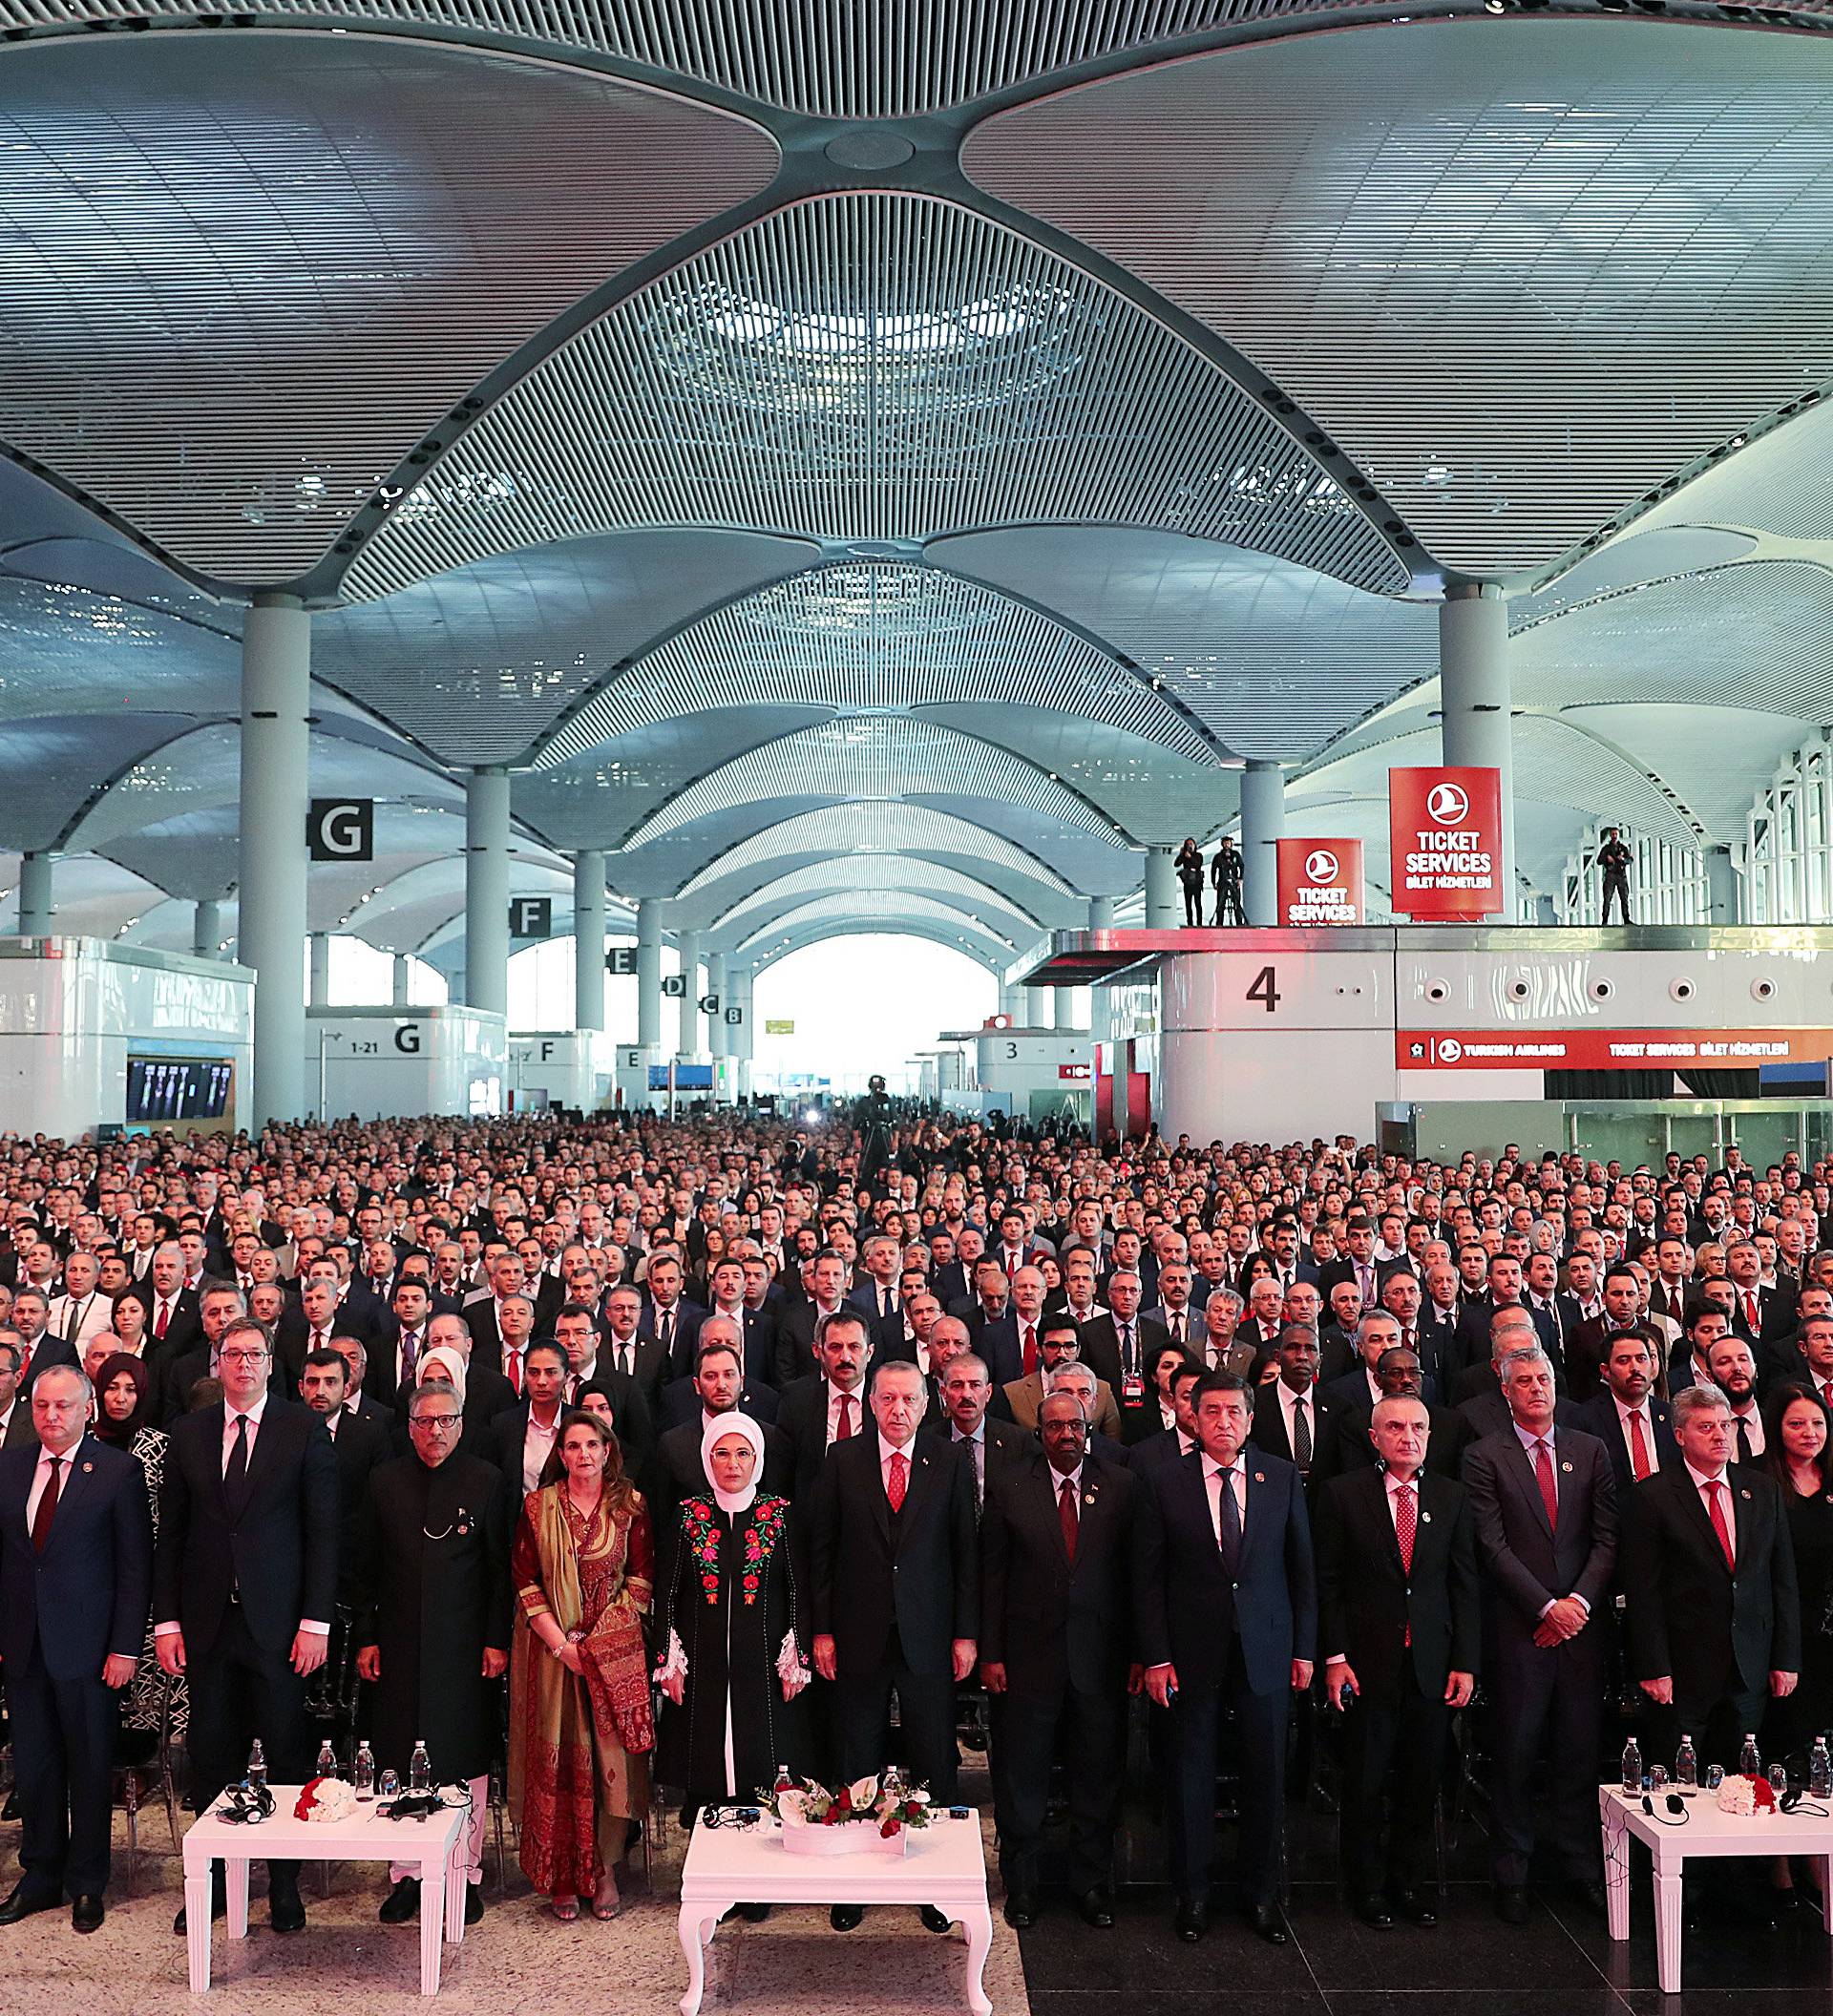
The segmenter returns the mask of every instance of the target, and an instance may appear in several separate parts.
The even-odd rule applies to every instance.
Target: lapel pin
[[[93,1472],[93,1462],[86,1460],[82,1465],[83,1474],[89,1474]]]
[[[1740,1493],[1741,1498],[1747,1502],[1751,1500],[1753,1494],[1747,1489],[1743,1489]]]
[[[1429,1511],[1425,1511],[1421,1514],[1422,1522],[1428,1523],[1432,1522],[1433,1515]]]
[[[1562,1471],[1566,1474],[1571,1474],[1573,1470],[1573,1464],[1570,1461],[1566,1461],[1562,1463]]]
[[[1095,1492],[1091,1490],[1085,1494],[1083,1502],[1086,1506],[1092,1506],[1095,1502]]]
[[[1257,1471],[1254,1474],[1254,1480],[1257,1483],[1264,1483],[1266,1480],[1265,1474]]]

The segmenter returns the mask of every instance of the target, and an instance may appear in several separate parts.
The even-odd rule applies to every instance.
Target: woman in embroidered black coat
[[[662,1541],[656,1596],[656,1673],[665,1696],[658,1736],[656,1775],[663,1784],[684,1790],[684,1811],[690,1816],[704,1805],[748,1801],[772,1783],[779,1762],[799,1775],[809,1765],[805,1733],[808,1634],[797,1578],[792,1511],[788,1498],[757,1491],[752,1480],[763,1468],[762,1434],[748,1417],[734,1413],[715,1417],[703,1439],[703,1461],[715,1488],[683,1501],[676,1522]]]

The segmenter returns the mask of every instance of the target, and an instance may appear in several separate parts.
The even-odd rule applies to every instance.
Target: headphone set
[[[272,1816],[276,1809],[275,1796],[265,1782],[245,1779],[229,1788],[216,1810],[216,1816],[230,1824],[253,1825],[261,1823]]]

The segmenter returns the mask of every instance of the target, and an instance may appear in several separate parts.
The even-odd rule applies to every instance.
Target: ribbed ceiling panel
[[[971,914],[1008,933],[1024,924],[1041,930],[1043,922],[997,891],[964,873],[926,862],[891,855],[861,855],[839,861],[811,864],[788,873],[715,918],[709,928],[725,938],[750,935],[768,917],[779,914],[805,897],[844,890],[880,894],[891,908],[903,892],[951,896]]]
[[[931,552],[938,562],[1035,599],[1107,640],[1182,703],[1220,743],[1244,757],[1297,762],[1317,753],[1337,730],[1437,667],[1437,619],[1431,607],[1376,596],[1267,555],[1248,554],[1144,532],[1086,528],[1018,529],[947,539]]]
[[[0,575],[0,721],[106,707],[175,712],[236,712],[240,704],[240,651],[234,640],[163,611],[69,585]]]
[[[1644,523],[1662,526],[1729,525],[1801,539],[1833,539],[1833,404],[1823,402],[1731,455],[1654,510]]]
[[[823,934],[816,927],[826,923],[869,920],[886,932],[896,932],[901,918],[918,918],[953,933],[978,935],[1014,950],[1022,938],[1006,935],[990,925],[932,897],[909,893],[875,896],[870,892],[846,892],[820,896],[770,921],[733,948],[740,954],[758,953],[779,938],[804,936],[811,939]]]
[[[0,740],[0,848],[47,849],[58,841],[74,808],[135,763],[135,758],[185,731],[189,724],[184,717],[116,708],[113,711],[9,722]],[[142,804],[138,824],[177,808],[163,805],[157,813]]]
[[[1772,561],[1714,568],[1610,597],[1528,626],[1510,640],[1515,692],[1538,704],[1555,705],[1619,699],[1791,712],[1806,730],[1833,722],[1833,574],[1808,561]]]
[[[327,611],[313,620],[314,672],[377,710],[448,761],[468,765],[519,758],[610,667],[718,598],[775,578],[809,557],[807,546],[735,533],[636,532],[497,556],[375,601]]]
[[[845,540],[912,539],[994,523],[1063,521],[1138,523],[1281,554],[1370,588],[1401,589],[1406,576],[1379,536],[1312,457],[1211,365],[1132,304],[1026,241],[970,213],[925,197],[848,195],[811,200],[772,215],[654,283],[570,340],[489,410],[394,510],[352,564],[346,592],[369,597],[492,553],[637,523],[724,525]]]
[[[938,110],[1086,60],[1245,19],[1307,11],[1307,0],[256,0],[238,14],[290,23],[354,21],[447,27],[611,53],[713,84],[773,105],[833,118],[893,117]],[[207,0],[0,0],[0,23],[21,25],[104,20],[186,20],[220,10]]]
[[[1234,343],[1326,428],[1443,562],[1485,577],[1516,577],[1543,567],[1700,454],[1833,375],[1833,49],[1822,40],[1669,24],[1475,18],[1279,40],[1126,74],[995,116],[968,138],[963,163],[980,186],[1096,245]]]
[[[219,579],[248,584],[292,579],[311,566],[407,453],[478,381],[576,299],[677,234],[769,182],[778,159],[773,141],[747,121],[664,94],[563,70],[365,37],[196,36],[46,44],[9,51],[0,89],[0,435],[122,515],[172,556]]]
[[[980,857],[991,867],[1051,882],[1064,894],[1072,893],[1069,884],[1042,859],[1000,836],[947,813],[901,804],[871,803],[832,807],[796,815],[749,837],[713,860],[681,889],[681,897],[692,897],[712,885],[783,858],[805,853],[949,853]]]
[[[691,625],[596,692],[546,744],[537,762],[558,763],[663,717],[711,705],[823,704],[850,714],[973,702],[1061,710],[1139,735],[1198,761],[1214,760],[1210,742],[1146,682],[1085,639],[1001,594],[907,563],[863,562],[830,568],[774,584]]]
[[[645,820],[627,844],[633,848],[710,814],[764,799],[795,797],[890,800],[932,791],[995,799],[1051,815],[1091,832],[1109,830],[1099,813],[1039,769],[1008,751],[934,724],[894,716],[855,718],[803,729],[753,749],[701,777]]]

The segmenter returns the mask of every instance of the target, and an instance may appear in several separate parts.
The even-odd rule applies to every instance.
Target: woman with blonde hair
[[[511,1561],[518,1612],[512,1654],[509,1773],[511,1801],[519,1815],[521,1866],[535,1887],[550,1895],[557,1919],[577,1920],[581,1896],[589,1897],[594,1917],[612,1919],[622,1906],[614,1869],[648,1805],[648,1754],[655,1741],[643,1627],[653,1589],[654,1561],[650,1519],[642,1496],[623,1475],[622,1450],[608,1423],[591,1413],[577,1410],[562,1417],[558,1442],[564,1479],[527,1495]]]

